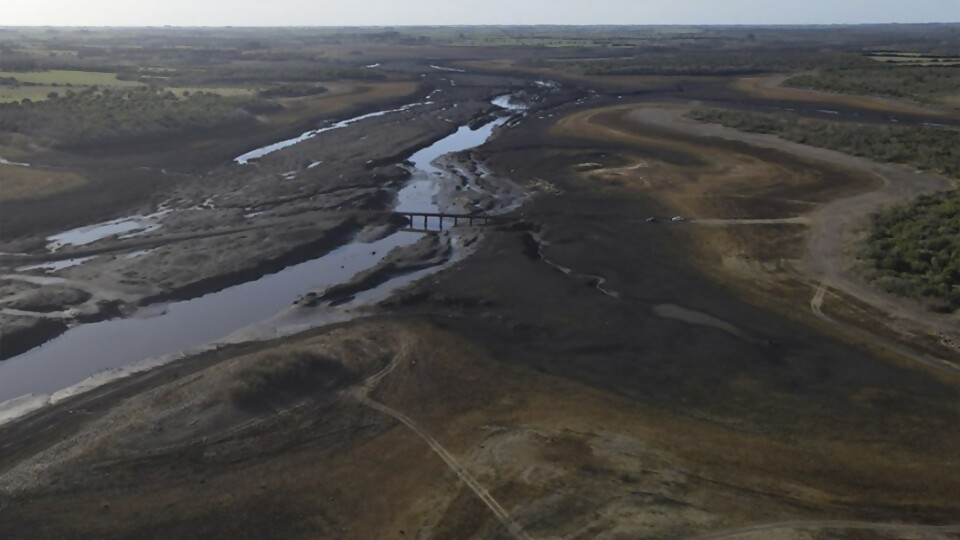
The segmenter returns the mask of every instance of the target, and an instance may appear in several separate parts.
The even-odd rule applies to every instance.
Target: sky
[[[908,22],[960,22],[960,0],[0,0],[0,26],[34,25],[81,26],[330,26],[533,24],[828,24]]]

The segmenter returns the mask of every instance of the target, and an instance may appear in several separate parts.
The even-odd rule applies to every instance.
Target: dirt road
[[[832,288],[860,300],[896,320],[896,326],[906,326],[912,330],[949,337],[956,343],[960,325],[957,317],[933,313],[916,303],[884,293],[857,277],[852,270],[854,261],[848,250],[862,235],[868,216],[887,206],[906,202],[918,196],[952,188],[956,183],[943,177],[917,172],[904,166],[877,163],[838,152],[799,144],[768,135],[742,132],[714,124],[703,124],[684,117],[690,107],[682,106],[635,107],[628,116],[636,122],[699,137],[713,137],[743,142],[754,146],[782,151],[801,157],[850,168],[874,175],[882,180],[882,185],[876,189],[823,204],[803,219],[810,227],[806,252],[799,269],[815,282],[829,282]],[[943,363],[937,359],[933,360],[938,366]]]
[[[937,526],[849,521],[809,520],[798,520],[767,523],[741,527],[719,531],[696,537],[694,540],[715,540],[732,539],[756,533],[795,529],[813,530],[836,529],[848,530],[869,531],[882,533],[919,534],[956,534],[960,533],[960,525]]]
[[[496,500],[483,485],[479,483],[454,456],[447,451],[437,440],[411,418],[399,411],[370,398],[369,393],[374,390],[381,380],[394,370],[405,355],[397,354],[389,365],[369,379],[353,393],[354,397],[364,405],[389,416],[400,422],[412,431],[426,443],[444,462],[450,469],[494,514],[506,530],[515,538],[519,540],[534,540],[523,529]]]

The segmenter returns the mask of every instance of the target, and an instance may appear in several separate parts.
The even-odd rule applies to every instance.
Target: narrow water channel
[[[424,105],[430,104],[430,102],[423,102],[410,104],[398,108],[370,113],[339,122],[329,126],[308,131],[296,137],[277,142],[248,152],[234,159],[234,161],[239,164],[243,165],[269,154],[294,145],[312,138],[323,133],[344,128],[366,119],[382,116],[389,114],[406,111]]]
[[[307,291],[348,281],[356,274],[373,267],[393,248],[413,244],[421,238],[423,233],[397,232],[372,243],[352,242],[323,256],[243,284],[197,298],[167,305],[160,314],[105,321],[77,326],[58,337],[19,356],[0,362],[0,403],[27,394],[46,395],[79,383],[91,376],[103,371],[127,366],[148,358],[169,355],[203,346],[271,317],[286,308]],[[476,130],[463,126],[455,133],[416,153],[411,159],[415,169],[412,180],[399,192],[397,210],[438,212],[436,199],[443,181],[450,175],[433,164],[441,156],[483,145],[508,118],[501,117]],[[415,276],[401,276],[385,285],[393,290],[411,281]],[[493,103],[516,111],[521,107],[500,96]],[[382,285],[377,291],[378,295],[390,294]],[[390,111],[361,116],[365,118]]]

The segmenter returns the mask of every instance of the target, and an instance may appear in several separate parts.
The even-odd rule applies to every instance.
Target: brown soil
[[[951,186],[948,180],[785,141],[768,136],[749,134],[683,119],[684,107],[640,106],[626,105],[574,114],[557,122],[556,133],[627,143],[631,148],[617,154],[624,163],[579,172],[602,190],[616,190],[655,198],[675,213],[687,216],[695,226],[689,232],[696,250],[692,254],[704,270],[739,287],[761,303],[772,297],[783,307],[793,301],[795,314],[809,313],[808,303],[818,284],[822,281],[893,319],[880,334],[910,343],[943,359],[957,358],[957,351],[934,344],[924,336],[953,335],[957,329],[955,317],[934,314],[917,305],[884,295],[856,278],[851,247],[860,239],[867,216],[882,206]],[[877,314],[867,319],[845,317],[843,308],[831,300],[831,311],[847,323],[876,332]],[[937,370],[943,365],[939,360],[929,361],[923,352],[906,355]],[[865,337],[857,330],[854,337],[859,341]]]

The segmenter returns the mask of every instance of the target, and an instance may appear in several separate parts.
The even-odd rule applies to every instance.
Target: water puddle
[[[466,73],[466,70],[462,69],[447,67],[436,65],[430,65],[430,68],[440,71],[449,72],[462,73]]]
[[[46,246],[49,251],[54,252],[66,246],[81,246],[90,244],[109,237],[116,236],[123,239],[144,235],[158,230],[161,226],[160,219],[170,211],[163,210],[153,214],[142,216],[132,216],[74,229],[48,237]]]
[[[122,256],[122,260],[131,260],[139,258],[155,250],[153,249],[146,249],[144,250],[140,250],[128,253]]]
[[[56,277],[10,274],[0,276],[0,278],[8,280],[17,281],[43,286],[48,285],[59,285],[68,283],[68,280],[62,278]],[[2,361],[0,361],[0,365],[2,365]]]
[[[338,122],[330,126],[308,131],[296,137],[268,145],[248,152],[234,159],[237,164],[243,165],[277,151],[292,146],[310,139],[324,133],[344,128],[367,119],[378,117],[394,113],[404,112],[420,106],[431,104],[429,101],[409,104],[399,108],[370,113]]]
[[[50,262],[43,263],[16,268],[16,272],[24,272],[34,270],[42,270],[51,272],[81,265],[97,257],[95,256],[90,256],[88,257],[83,257]]]
[[[6,165],[24,167],[30,167],[30,164],[26,163],[16,162],[7,160],[1,157],[0,158],[0,165]]]

